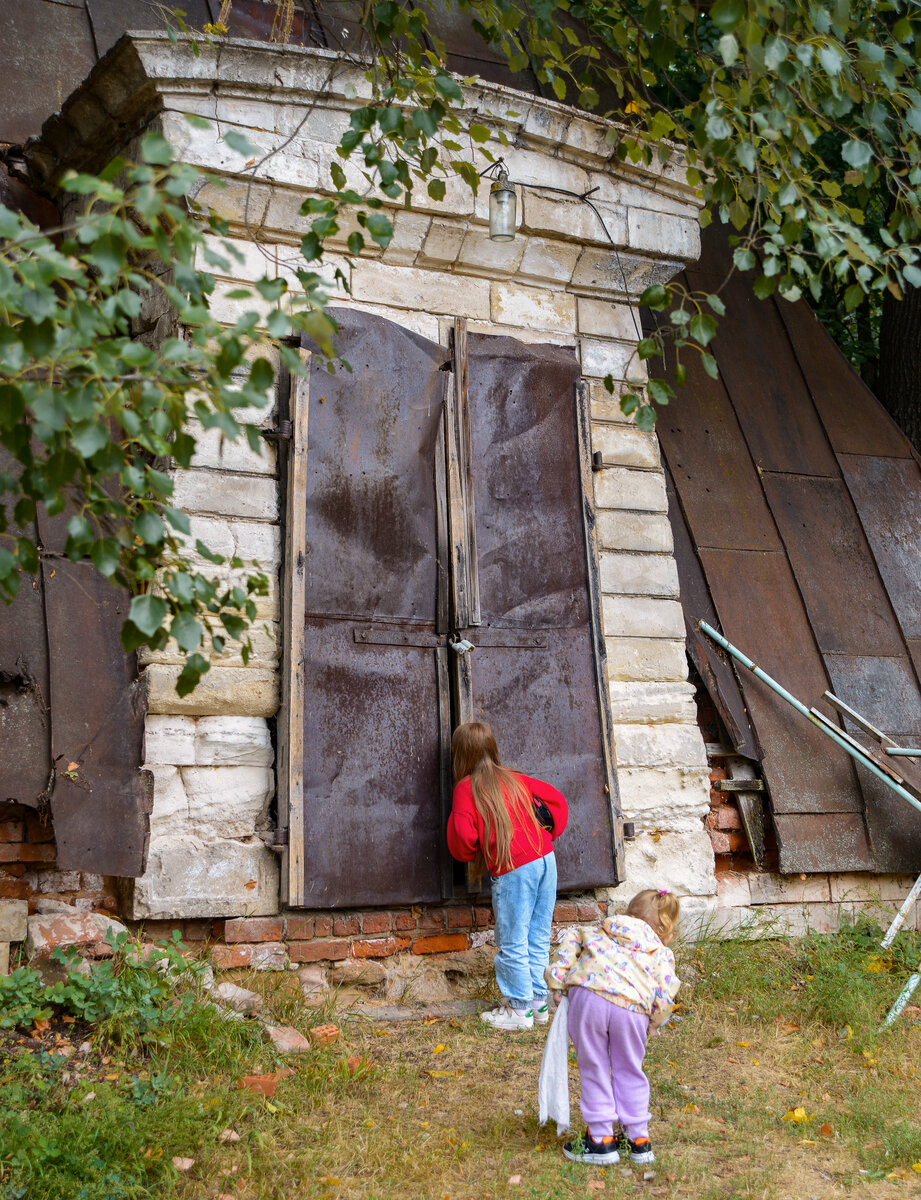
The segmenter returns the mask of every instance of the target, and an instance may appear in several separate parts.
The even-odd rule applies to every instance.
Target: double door
[[[617,808],[603,672],[603,644],[594,590],[587,421],[575,355],[560,347],[523,345],[510,338],[470,334],[456,321],[451,351],[379,317],[341,309],[335,348],[349,367],[331,370],[315,355],[309,385],[304,496],[303,547],[288,546],[288,555],[303,553],[304,609],[302,692],[302,800],[290,830],[288,900],[311,908],[434,902],[464,892],[465,876],[447,853],[444,833],[451,795],[450,740],[455,724],[476,717],[493,725],[504,762],[559,786],[570,802],[570,826],[557,844],[561,890],[618,882]]]

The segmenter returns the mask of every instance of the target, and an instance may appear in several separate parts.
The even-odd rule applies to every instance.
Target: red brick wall
[[[40,897],[65,900],[79,908],[113,911],[117,908],[112,882],[97,875],[72,871],[61,871],[57,869],[54,835],[50,822],[43,821],[35,809],[9,803],[0,804],[0,899],[27,899],[33,903]]]

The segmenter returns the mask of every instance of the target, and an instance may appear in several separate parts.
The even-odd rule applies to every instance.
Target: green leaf
[[[347,240],[347,245],[349,253],[353,255],[359,255],[365,246],[364,238],[361,233],[354,231],[349,236]]]
[[[646,432],[650,432],[655,428],[656,420],[656,413],[653,407],[647,404],[637,408],[634,418],[634,422],[637,428]]]
[[[49,317],[37,323],[30,319],[24,320],[19,328],[19,336],[24,347],[33,358],[41,359],[47,356],[53,348],[55,343],[55,325]]]
[[[716,359],[708,353],[701,354],[701,362],[706,372],[711,378],[716,379],[719,377],[719,371]]]
[[[195,544],[195,548],[199,556],[214,564],[218,565],[223,564],[225,560],[223,556],[210,550],[199,538]]]
[[[852,139],[845,144],[841,151],[842,159],[856,170],[863,170],[871,161],[873,154],[873,148],[867,143],[859,139]]]
[[[708,304],[712,311],[719,316],[725,315],[726,309],[725,305],[721,298],[715,294],[709,294],[706,298]]]
[[[173,161],[173,154],[170,144],[163,135],[156,131],[151,130],[145,133],[141,141],[140,150],[140,155],[143,161],[154,165],[167,166]]]
[[[709,13],[711,19],[718,29],[726,33],[730,32],[735,29],[745,14],[745,7],[744,0],[716,0]]]
[[[188,695],[194,690],[201,678],[210,668],[210,662],[198,653],[193,653],[188,657],[176,683],[177,694],[181,697]]]
[[[776,286],[776,277],[763,275],[754,281],[753,288],[754,294],[760,299],[765,299],[772,295]]]
[[[188,653],[196,650],[201,642],[203,634],[202,626],[192,613],[180,612],[174,616],[170,629],[170,633],[182,650]]]
[[[719,51],[725,66],[729,67],[736,61],[739,55],[739,45],[737,40],[732,33],[727,33],[720,38],[718,44]]]
[[[717,330],[717,321],[712,315],[705,313],[697,313],[691,319],[689,328],[691,337],[704,346],[709,344]]]
[[[729,138],[732,132],[732,128],[729,122],[720,114],[714,114],[708,118],[705,126],[708,136],[715,141],[721,141]]]
[[[146,544],[155,546],[162,542],[164,535],[164,528],[161,518],[151,510],[143,510],[136,519],[133,526],[135,534]]]
[[[651,309],[655,311],[660,311],[668,304],[669,296],[667,289],[661,285],[652,285],[644,290],[639,300],[640,305]]]
[[[457,82],[449,75],[443,72],[439,72],[434,75],[433,84],[440,95],[449,101],[459,104],[463,102],[463,93]]]
[[[469,126],[468,132],[470,136],[475,143],[481,144],[487,142],[492,135],[490,130],[485,125],[474,123]]]
[[[258,158],[263,155],[263,150],[250,141],[243,133],[235,129],[227,129],[223,135],[223,140],[228,146],[246,159]]]
[[[393,236],[393,226],[390,220],[381,213],[369,213],[366,218],[365,226],[372,239],[384,249],[388,246]]]
[[[431,179],[427,185],[427,190],[430,197],[438,203],[444,199],[446,192],[446,185],[443,179]]]
[[[845,308],[847,312],[851,312],[855,309],[860,306],[864,299],[864,291],[860,286],[855,284],[848,287],[845,292],[844,299]]]
[[[146,594],[133,597],[130,605],[129,614],[129,619],[141,633],[148,637],[152,636],[162,624],[169,608],[163,598]]]
[[[739,270],[746,271],[750,270],[756,265],[757,261],[756,257],[752,250],[742,247],[737,247],[733,253],[733,260],[735,265]]]
[[[106,577],[111,577],[118,568],[120,559],[120,550],[118,544],[112,539],[104,539],[93,544],[90,550],[90,558],[97,570]]]
[[[185,513],[172,507],[166,506],[163,510],[163,515],[171,527],[184,534],[188,535],[191,530],[189,519]]]
[[[88,459],[109,442],[107,426],[99,421],[75,426],[72,432],[72,441],[75,448],[83,458]]]

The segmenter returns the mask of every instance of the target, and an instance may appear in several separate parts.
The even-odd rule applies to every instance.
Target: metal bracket
[[[732,779],[719,780],[715,781],[712,786],[714,790],[722,792],[762,792],[765,790],[763,781],[759,779],[731,778]]]
[[[272,442],[277,442],[291,440],[293,433],[293,426],[291,420],[285,419],[280,421],[277,429],[260,429],[260,434],[263,439]]]

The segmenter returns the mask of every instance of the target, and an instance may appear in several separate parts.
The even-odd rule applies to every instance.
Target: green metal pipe
[[[869,758],[815,718],[811,711],[705,621],[700,620],[697,627],[766,684],[859,763],[876,776],[917,810],[921,812],[921,803],[905,789],[891,778]]]
[[[915,748],[891,747],[884,747],[886,755],[898,756],[921,757],[921,749]]]

